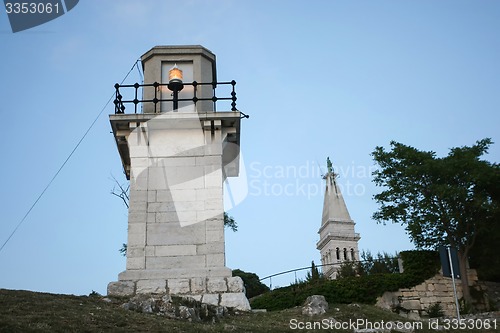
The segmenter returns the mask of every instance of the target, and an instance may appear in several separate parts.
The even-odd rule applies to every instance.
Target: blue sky
[[[370,155],[376,145],[388,146],[390,139],[444,155],[450,147],[468,145],[487,136],[499,142],[500,68],[500,2],[491,0],[469,1],[450,0],[436,1],[186,1],[82,0],[72,11],[51,22],[23,32],[12,34],[5,12],[0,12],[0,115],[3,122],[0,142],[2,185],[0,189],[0,241],[2,245],[114,92],[113,85],[121,80],[141,55],[155,45],[201,44],[216,54],[219,80],[237,80],[238,108],[251,116],[242,122],[241,148],[250,189],[246,200],[229,212],[239,223],[238,233],[226,232],[227,266],[257,273],[260,277],[320,262],[316,245],[321,218],[324,186],[318,165],[324,166],[328,155],[337,169],[347,205],[361,237],[359,249],[392,252],[413,248],[403,229],[399,225],[378,226],[370,217],[377,207],[371,198],[378,191],[372,184],[369,169],[374,167]],[[107,115],[114,112],[110,104],[55,181],[0,254],[0,288],[23,289],[60,293],[87,294],[93,290],[105,293],[106,285],[125,269],[125,261],[117,251],[126,240],[127,212],[121,201],[109,194],[113,186],[110,176],[122,177],[121,167]],[[500,162],[500,145],[495,143],[487,159]],[[287,285],[295,276],[273,279],[273,285]],[[140,81],[139,74],[134,69],[126,83]]]

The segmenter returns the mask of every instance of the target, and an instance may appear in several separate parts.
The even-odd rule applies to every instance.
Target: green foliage
[[[435,152],[418,150],[392,140],[390,152],[381,147],[376,147],[372,155],[380,168],[373,173],[375,184],[385,189],[373,197],[380,207],[372,216],[376,221],[384,223],[390,221],[404,225],[412,241],[420,248],[436,248],[440,246],[451,246],[457,248],[462,278],[461,281],[464,298],[469,302],[471,301],[466,269],[469,252],[476,242],[476,238],[493,223],[498,223],[498,213],[500,209],[500,202],[497,197],[500,178],[499,165],[479,159],[485,154],[492,143],[490,138],[477,141],[476,145],[452,148],[446,157],[437,158]]]
[[[491,139],[484,139],[469,147],[452,148],[448,156],[438,159],[433,151],[420,151],[415,148],[392,141],[390,152],[381,147],[376,147],[372,155],[380,169],[373,173],[375,184],[385,189],[374,197],[380,206],[378,211],[373,214],[374,219],[380,222],[390,221],[404,225],[411,239],[418,247],[429,248],[436,248],[440,245],[451,245],[463,251],[471,247],[477,234],[492,217],[493,212],[498,209],[498,203],[494,202],[489,187],[496,174],[497,166],[479,158],[486,153],[492,143]]]
[[[385,252],[382,254],[378,252],[375,258],[370,251],[362,251],[361,256],[362,261],[358,264],[358,274],[362,275],[365,274],[395,273],[399,272],[398,255],[392,256]]]
[[[470,252],[470,256],[469,258],[471,267],[476,269],[480,280],[500,282],[500,257],[498,254],[498,244],[500,244],[500,213],[497,213],[494,220],[490,221],[486,227],[478,233],[475,243]],[[500,176],[499,179],[495,184],[500,188]]]
[[[404,273],[398,274],[393,274],[387,273],[356,276],[349,276],[333,280],[324,280],[319,283],[312,283],[304,282],[281,288],[276,289],[262,295],[251,302],[252,308],[264,308],[271,311],[284,309],[302,305],[307,297],[316,294],[325,296],[326,300],[330,303],[357,303],[374,304],[377,297],[381,296],[385,291],[395,291],[401,288],[410,288],[420,283],[436,274],[439,269],[439,257],[437,253],[432,251],[405,251],[400,254],[406,260],[413,260],[416,262],[404,262]]]
[[[400,252],[400,256],[403,261],[404,273],[406,275],[412,276],[416,279],[423,281],[433,276],[439,272],[440,266],[440,260],[438,252],[429,250],[412,250],[408,251],[404,251]]]
[[[427,313],[430,318],[437,318],[442,317],[444,316],[444,312],[442,307],[440,303],[438,302],[429,306],[426,310]]]
[[[302,305],[307,297],[315,294],[324,295],[326,299],[329,303],[351,303],[356,302],[370,304],[374,304],[377,297],[387,290],[397,291],[399,284],[398,275],[388,274],[376,275],[358,277],[350,277],[334,280],[326,280],[319,284],[302,283],[283,288],[279,288],[265,294],[253,300],[251,304],[253,308],[264,308],[270,310],[280,310],[297,306]]]
[[[359,265],[355,262],[347,260],[349,261],[343,261],[339,268],[337,272],[337,279],[345,278],[350,277],[354,277],[359,274],[358,273],[359,269]]]
[[[464,298],[460,298],[459,300],[460,314],[464,315],[469,314],[470,314],[473,312],[473,308],[471,303],[466,301]]]
[[[317,283],[323,280],[323,276],[319,271],[314,262],[313,260],[311,264],[311,268],[310,272],[307,272],[306,277],[306,282],[311,283]]]
[[[234,218],[225,212],[224,213],[224,226],[230,229],[234,232],[235,232],[238,230],[238,226]]]
[[[232,270],[232,276],[239,276],[243,280],[246,291],[247,298],[251,298],[259,295],[265,292],[269,291],[269,287],[262,283],[260,281],[259,277],[254,273],[245,272],[239,269]]]
[[[393,273],[398,273],[399,271],[398,259],[397,258],[398,254],[392,256],[385,252],[381,255],[380,251],[375,258],[370,251],[362,251],[360,256],[362,260],[358,262],[348,261],[342,262],[337,273],[337,278],[342,278],[374,274]]]
[[[470,257],[470,266],[476,269],[480,280],[489,281],[500,282],[500,257],[498,254],[498,244],[500,244],[500,222],[499,220],[495,227],[490,228],[490,233],[486,232],[477,238],[475,245],[471,250]]]
[[[128,244],[124,243],[122,244],[122,248],[119,249],[119,251],[122,256],[126,256],[127,252],[127,245]]]

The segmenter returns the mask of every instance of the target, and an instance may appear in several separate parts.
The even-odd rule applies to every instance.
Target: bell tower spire
[[[336,180],[338,176],[334,171],[332,163],[327,157],[327,172],[324,176],[326,183],[321,227],[319,228],[320,239],[317,244],[317,248],[320,252],[323,265],[328,265],[323,267],[324,275],[329,278],[335,279],[341,263],[345,261],[359,261],[358,242],[360,238],[359,234],[355,232],[355,223],[351,218],[339,187]]]

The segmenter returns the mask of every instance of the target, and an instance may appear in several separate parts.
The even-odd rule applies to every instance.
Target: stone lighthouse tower
[[[110,116],[111,125],[126,176],[130,181],[130,192],[126,270],[119,274],[118,281],[108,284],[108,295],[131,296],[137,294],[155,294],[188,295],[204,303],[234,307],[244,311],[249,309],[241,278],[231,276],[231,270],[225,266],[223,186],[226,177],[238,176],[239,169],[240,127],[241,112],[236,109],[235,82],[217,82],[215,54],[201,46],[156,46],[144,54],[141,59],[144,73],[144,84],[126,85],[116,85],[115,114]],[[226,96],[216,95],[219,87],[225,87]],[[216,110],[222,101],[225,110]]]
[[[317,248],[320,252],[323,266],[323,273],[327,278],[334,279],[337,277],[337,272],[343,261],[359,261],[358,242],[360,238],[359,234],[355,232],[355,223],[351,218],[336,180],[337,175],[334,172],[330,159],[328,157],[327,162],[327,173],[324,177],[326,181],[326,185],[322,218],[322,223],[318,233],[320,234],[320,239],[317,244]]]

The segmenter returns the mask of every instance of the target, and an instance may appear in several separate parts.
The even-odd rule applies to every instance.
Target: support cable
[[[34,202],[23,217],[18,223],[7,239],[5,241],[0,248],[0,254],[4,248],[20,227],[25,221],[31,212],[57,177],[83,141],[86,137],[95,124],[109,104],[113,99],[116,93],[113,93],[88,128],[70,153],[54,175]],[[123,79],[120,84],[124,82],[132,71],[136,65],[139,69],[138,64],[140,60],[136,60],[134,64]]]

